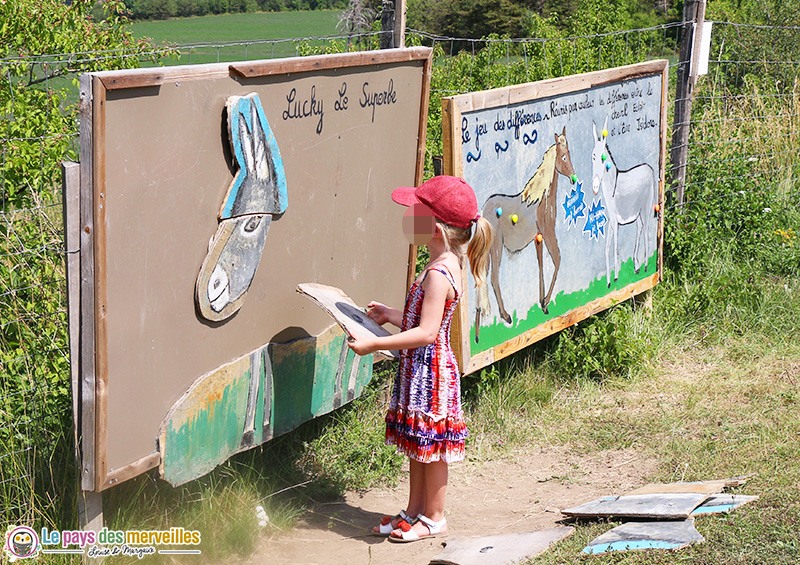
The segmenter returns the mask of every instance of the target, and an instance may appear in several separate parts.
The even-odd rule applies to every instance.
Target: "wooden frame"
[[[235,89],[240,82],[276,78],[284,81],[295,75],[302,76],[319,72],[329,75],[352,69],[375,69],[410,63],[421,66],[422,74],[416,146],[416,168],[412,180],[417,184],[422,183],[431,64],[431,49],[421,47],[414,48],[276,60],[102,72],[83,75],[80,80],[81,114],[80,213],[80,375],[82,392],[78,406],[82,447],[82,488],[87,491],[100,491],[158,466],[162,461],[158,449],[114,468],[108,461],[108,451],[109,401],[109,326],[107,309],[109,268],[108,257],[106,110],[110,96],[129,91],[134,96],[164,87],[197,81],[231,80]],[[399,289],[414,277],[414,249],[402,255],[409,257]],[[153,436],[154,446],[159,439]]]
[[[475,297],[461,301],[453,322],[453,347],[464,373],[472,373],[529,345],[601,311],[621,301],[650,289],[660,280],[662,263],[664,178],[666,147],[668,62],[663,59],[629,66],[449,97],[442,100],[443,116],[444,173],[464,177],[470,182],[469,164],[481,158],[476,149],[481,132],[490,143],[495,139],[490,131],[472,131],[479,118],[483,119],[490,111],[507,116],[514,109],[529,106],[535,109],[550,108],[531,120],[535,127],[551,132],[541,137],[552,143],[552,132],[554,127],[557,141],[562,127],[574,147],[577,136],[588,135],[580,127],[590,115],[596,124],[604,114],[607,120],[611,112],[602,99],[598,105],[597,92],[607,93],[611,87],[633,84],[648,77],[661,85],[660,92],[647,93],[649,111],[657,102],[657,161],[651,167],[657,175],[657,192],[655,214],[658,218],[656,233],[656,272],[646,276],[638,276],[634,282],[620,286],[609,284],[609,292],[568,311],[554,315],[512,337],[477,351],[471,340],[477,326],[471,326],[471,313],[479,311]],[[619,129],[615,142],[629,132],[630,124],[623,121],[633,119],[636,128],[635,113],[645,106],[636,105],[625,96],[624,105],[620,96],[616,122]],[[488,188],[472,184],[478,194],[479,207],[483,206],[482,194],[519,192],[495,186]],[[490,155],[484,159],[500,159],[509,146],[506,140],[504,149],[501,142],[493,149],[485,145],[481,147]],[[585,95],[586,99],[582,106],[568,107],[564,105],[563,113],[559,106],[561,98],[572,100]],[[462,286],[468,290],[472,285],[472,277],[465,272]],[[654,128],[655,116],[647,114],[645,127]],[[533,130],[524,144],[535,142],[537,130]],[[582,153],[580,164],[586,172],[585,157]],[[502,185],[504,179],[494,176],[492,180]],[[548,303],[543,301],[542,311],[547,314]],[[502,130],[504,119],[494,125]],[[464,146],[472,143],[466,157]],[[578,163],[573,149],[572,164]],[[535,246],[542,246],[541,239],[536,239]],[[532,285],[529,290],[533,294],[537,286]],[[522,139],[518,139],[516,145],[522,147]],[[498,207],[498,218],[504,212]],[[606,233],[601,229],[597,239]],[[536,270],[544,272],[546,265]],[[562,177],[564,185],[570,180]],[[613,273],[619,277],[618,267]],[[551,293],[556,280],[554,274]],[[554,184],[559,174],[554,173]],[[502,253],[509,254],[508,250],[503,248]],[[537,156],[535,160],[541,162],[541,156]],[[521,135],[518,125],[516,135]],[[541,228],[536,238],[541,238]],[[528,186],[534,181],[531,176]],[[579,138],[582,144],[586,138]],[[578,175],[573,175],[573,183]]]

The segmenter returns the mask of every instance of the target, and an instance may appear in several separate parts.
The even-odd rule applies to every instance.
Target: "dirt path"
[[[655,469],[655,462],[641,459],[633,450],[606,451],[589,456],[578,456],[563,448],[549,448],[503,460],[475,463],[469,462],[451,465],[446,514],[451,537],[467,537],[517,533],[553,527],[562,518],[560,510],[606,495],[617,494],[642,485]],[[337,565],[356,564],[426,564],[442,550],[443,539],[425,540],[409,544],[396,544],[368,534],[383,515],[395,513],[405,505],[407,494],[407,474],[397,488],[347,494],[344,501],[324,504],[312,509],[294,530],[272,539],[265,539],[245,564]]]

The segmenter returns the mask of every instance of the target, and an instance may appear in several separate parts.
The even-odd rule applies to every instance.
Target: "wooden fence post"
[[[380,49],[401,48],[405,46],[405,24],[406,0],[383,0],[382,3]]]
[[[670,153],[671,167],[670,175],[672,185],[675,189],[677,204],[684,204],[684,198],[689,134],[693,93],[697,78],[698,61],[705,14],[706,0],[685,0],[683,16],[683,33],[680,49],[680,60],[677,71],[676,79],[677,80],[672,140]]]
[[[406,0],[395,0],[394,37],[394,48],[404,48],[405,46],[406,9]]]
[[[82,489],[83,465],[81,427],[81,412],[83,405],[81,400],[80,355],[80,287],[81,283],[80,266],[80,164],[72,162],[62,162],[62,182],[66,270],[69,342],[73,421],[73,434],[75,449],[79,525],[81,530],[99,532],[103,527],[102,493],[87,491]],[[83,564],[91,562],[88,556],[85,552],[82,557]]]

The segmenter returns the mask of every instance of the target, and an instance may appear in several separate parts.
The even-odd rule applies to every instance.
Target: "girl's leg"
[[[425,464],[417,463],[423,467],[424,489],[425,502],[422,514],[434,522],[439,522],[444,519],[444,508],[448,476],[448,466],[446,462],[442,461],[438,461]],[[419,536],[423,537],[431,533],[428,526],[422,522],[417,522],[413,527]],[[446,524],[441,531],[442,533],[447,531]],[[392,535],[399,532],[395,531]]]
[[[409,478],[410,484],[409,499],[406,512],[409,516],[414,517],[425,512],[426,508],[426,464],[410,459],[409,458],[410,468],[410,474]]]
[[[425,477],[425,488],[426,496],[425,515],[432,520],[436,522],[441,521],[444,517],[444,509],[448,477],[448,466],[446,462],[442,461],[437,461],[426,464]]]
[[[409,492],[409,500],[405,511],[407,516],[414,518],[419,514],[423,514],[425,510],[426,498],[425,464],[409,459],[409,481],[410,485]],[[397,529],[400,518],[391,521],[393,529]],[[379,533],[379,526],[374,526],[372,532]]]

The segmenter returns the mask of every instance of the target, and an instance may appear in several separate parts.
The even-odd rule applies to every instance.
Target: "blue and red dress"
[[[427,463],[442,460],[448,463],[463,460],[465,440],[467,435],[460,395],[460,374],[455,357],[450,345],[450,326],[459,298],[458,288],[452,276],[445,267],[431,267],[445,276],[455,290],[455,299],[446,300],[442,320],[436,340],[431,344],[401,351],[400,362],[386,419],[386,443],[397,447],[398,451],[419,462]],[[403,331],[419,326],[424,295],[422,284],[431,270],[427,270],[420,283],[415,282],[410,289],[405,304],[401,329]]]

